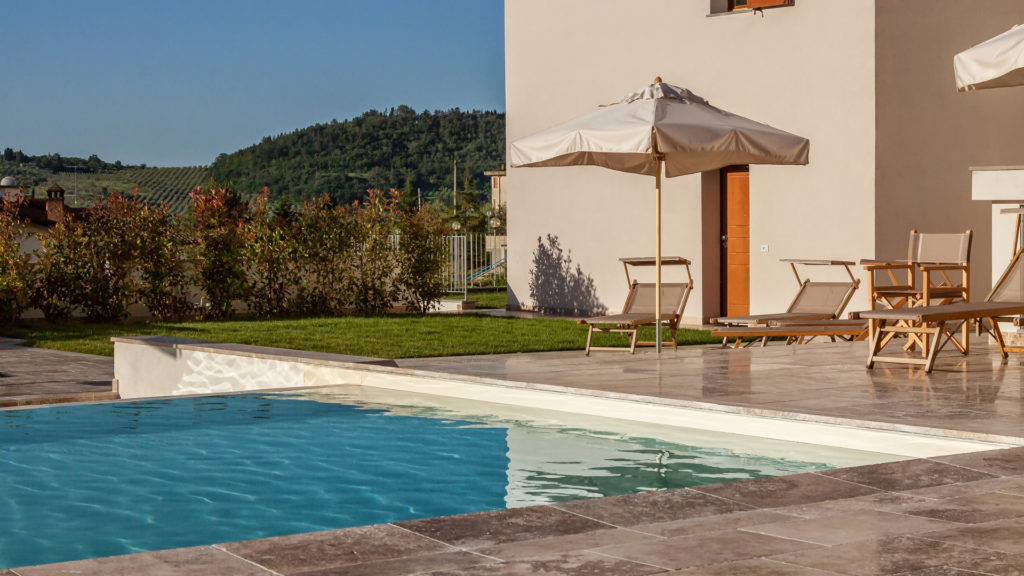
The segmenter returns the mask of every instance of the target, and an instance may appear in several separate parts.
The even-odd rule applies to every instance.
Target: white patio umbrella
[[[513,142],[511,148],[511,167],[524,167],[594,165],[625,172],[655,176],[656,333],[657,353],[661,352],[661,176],[672,177],[719,169],[731,165],[754,164],[808,164],[809,140],[719,109],[686,89],[664,83],[659,76],[653,84],[610,105],[604,106],[589,114]]]
[[[1007,31],[968,49],[954,56],[954,72],[958,91],[964,91],[1024,85],[1024,25],[1017,25]]]

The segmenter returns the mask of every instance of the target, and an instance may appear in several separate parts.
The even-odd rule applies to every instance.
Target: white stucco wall
[[[717,106],[811,139],[811,165],[804,167],[751,166],[751,313],[775,311],[788,305],[795,290],[791,272],[779,258],[826,258],[855,260],[874,256],[874,2],[798,2],[796,6],[753,13],[708,17],[708,0],[645,0],[639,3],[616,0],[505,0],[507,137],[509,142],[617,100],[660,76],[669,83],[687,87]],[[507,171],[510,303],[533,306],[530,285],[538,239],[553,235],[585,277],[592,278],[598,301],[612,311],[621,306],[627,290],[618,257],[653,255],[653,179],[591,167],[572,168],[512,168]],[[702,178],[695,175],[666,180],[664,188],[663,253],[693,259],[696,289],[684,315],[689,324],[718,314],[717,207],[702,203]],[[861,290],[849,309],[865,307],[867,301]],[[762,243],[770,246],[767,254],[760,253]],[[676,271],[666,270],[667,281]]]

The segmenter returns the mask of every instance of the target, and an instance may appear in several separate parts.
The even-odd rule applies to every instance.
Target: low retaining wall
[[[394,361],[375,358],[310,352],[175,338],[153,336],[149,337],[114,338],[114,385],[122,399],[283,389],[339,384],[340,376],[329,371],[363,365],[394,365]]]

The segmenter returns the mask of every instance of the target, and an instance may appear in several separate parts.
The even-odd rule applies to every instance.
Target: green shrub
[[[137,264],[143,257],[143,237],[140,231],[144,204],[135,197],[115,192],[104,198],[99,199],[90,209],[86,221],[78,225],[81,239],[76,256],[79,261],[76,267],[78,274],[74,278],[78,283],[72,294],[72,302],[78,306],[89,321],[104,321],[119,320],[127,317],[128,306],[137,301],[139,285],[136,273]]]
[[[195,189],[190,196],[191,204],[189,218],[196,241],[193,252],[194,280],[206,297],[206,306],[201,312],[204,317],[216,319],[229,318],[232,314],[234,300],[245,300],[247,285],[242,253],[243,238],[240,230],[244,223],[247,208],[231,187],[224,187],[212,181],[205,187]]]
[[[29,305],[31,280],[30,273],[29,255],[20,253],[20,246],[27,234],[24,226],[17,218],[18,205],[14,203],[0,202],[0,322],[14,321]]]
[[[82,288],[86,274],[83,261],[78,256],[88,248],[84,230],[81,224],[66,217],[52,228],[49,233],[41,237],[41,247],[38,251],[33,273],[32,305],[42,311],[46,319],[51,322],[60,322],[71,317],[78,291]]]
[[[403,213],[399,225],[401,233],[399,247],[399,263],[400,267],[398,277],[403,299],[407,305],[419,312],[426,312],[433,308],[440,300],[445,288],[444,268],[448,254],[444,239],[448,231],[448,226],[436,207],[426,207],[419,210],[415,209]]]
[[[247,280],[246,301],[250,312],[258,317],[281,317],[289,314],[294,300],[293,295],[300,280],[295,265],[296,247],[292,237],[288,233],[287,219],[274,220],[268,206],[269,195],[265,191],[256,197],[250,207],[250,214],[243,227],[244,242],[241,254]]]
[[[16,228],[8,219],[0,222],[0,294],[15,293],[18,286],[32,285],[31,301],[51,322],[66,319],[77,309],[94,321],[121,320],[132,303],[141,302],[160,320],[178,319],[196,313],[215,319],[231,317],[235,300],[242,300],[256,317],[278,317],[292,315],[339,315],[353,310],[363,314],[384,314],[401,304],[424,312],[433,307],[443,293],[446,250],[442,240],[448,228],[437,209],[402,211],[399,192],[369,191],[367,202],[335,207],[327,197],[304,203],[300,210],[272,213],[266,192],[257,197],[250,210],[231,189],[212,183],[192,193],[189,216],[177,218],[166,205],[150,207],[135,197],[115,193],[95,203],[84,222],[64,219],[45,237],[30,279],[25,268],[28,259],[7,254],[17,250]],[[10,318],[21,312],[27,302],[5,297],[0,313]],[[202,292],[207,306],[197,309],[189,294],[193,286]]]
[[[399,301],[400,289],[397,279],[400,265],[396,239],[398,202],[401,194],[394,190],[386,194],[378,190],[369,190],[364,203],[354,203],[355,217],[355,245],[352,257],[352,304],[357,312],[365,314],[383,314],[391,310]]]
[[[191,281],[190,267],[187,262],[187,242],[183,223],[167,204],[162,203],[156,207],[144,206],[139,218],[139,226],[141,257],[138,261],[139,288],[138,297],[154,317],[160,320],[173,320],[189,316],[196,311],[189,292]]]
[[[299,281],[294,292],[294,310],[304,315],[337,315],[343,313],[352,301],[351,267],[355,243],[355,221],[352,211],[345,207],[333,206],[327,196],[304,202],[300,210],[288,221],[289,235],[295,242],[295,261]]]

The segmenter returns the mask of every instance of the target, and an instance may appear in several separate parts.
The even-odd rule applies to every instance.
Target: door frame
[[[749,232],[750,227],[749,188],[749,165],[735,165],[720,169],[720,201],[719,205],[720,217],[720,240],[719,244],[720,256],[720,281],[719,285],[720,295],[720,316],[748,315],[750,300],[750,255]],[[729,286],[728,237],[728,220],[730,216],[728,199],[729,189],[728,185],[729,174],[746,174],[747,182],[747,197],[745,223],[747,231],[747,260],[745,277],[747,281],[746,300],[743,304],[745,309],[742,313],[729,313]]]

